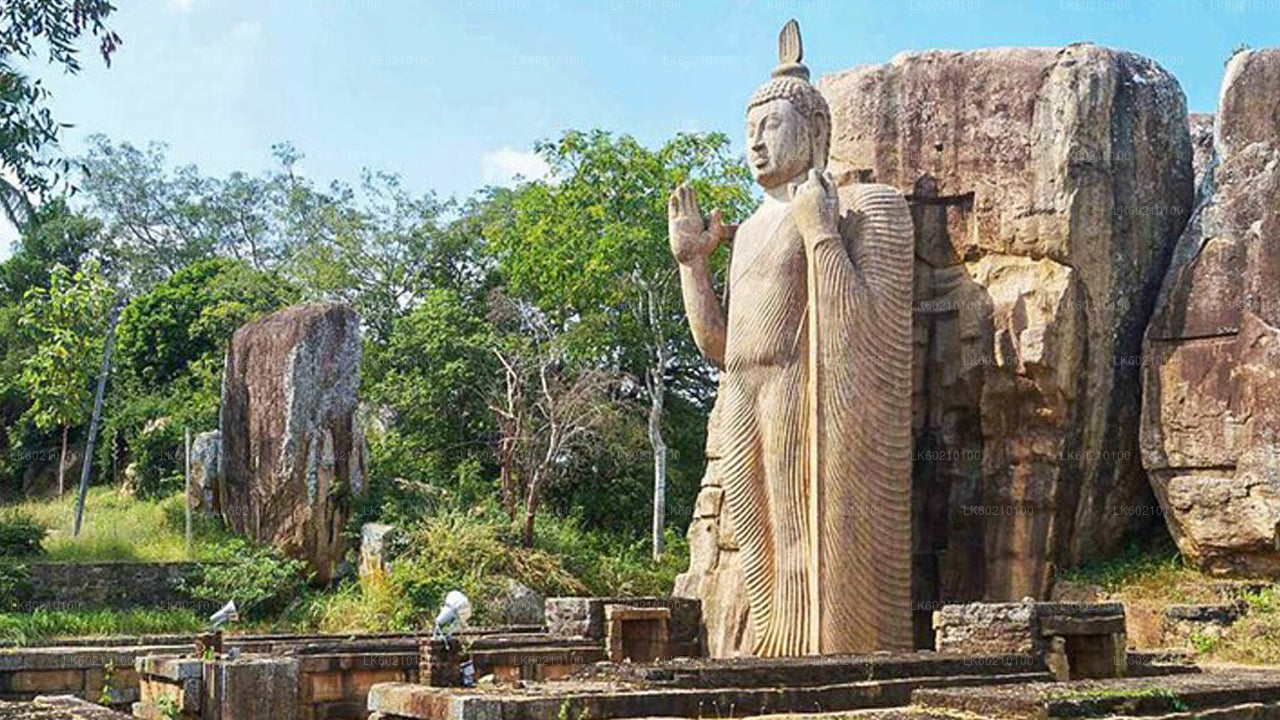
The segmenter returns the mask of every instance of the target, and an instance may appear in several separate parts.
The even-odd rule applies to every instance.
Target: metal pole
[[[188,426],[184,430],[184,460],[185,528],[185,537],[187,553],[190,557],[193,548],[191,476],[191,439],[190,430]]]
[[[102,364],[98,382],[85,451],[73,525],[73,536],[78,536],[81,528],[87,492],[92,470],[94,446],[101,416],[105,387],[110,368],[115,328],[124,302],[119,302],[112,311],[104,344]]]

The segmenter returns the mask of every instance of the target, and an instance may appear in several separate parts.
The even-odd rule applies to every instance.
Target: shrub
[[[43,550],[42,545],[47,533],[47,529],[28,516],[15,513],[0,517],[0,556],[13,557],[20,557],[40,554]]]
[[[202,566],[194,578],[180,583],[181,589],[194,599],[208,601],[220,605],[233,599],[244,619],[260,619],[283,610],[289,603],[304,592],[307,579],[304,563],[287,557],[269,548],[253,545],[240,538],[232,538],[221,543],[207,554],[211,563]]]
[[[540,549],[524,549],[510,534],[510,524],[489,506],[469,511],[446,511],[427,519],[408,532],[407,551],[393,562],[391,581],[394,590],[429,623],[449,590],[460,590],[472,600],[476,611],[473,623],[482,624],[491,621],[490,613],[506,590],[506,578],[514,579],[545,595],[584,594],[588,588],[565,567],[561,557]]]
[[[19,609],[25,602],[31,599],[32,593],[29,569],[24,565],[8,561],[0,561],[0,611],[10,611]]]

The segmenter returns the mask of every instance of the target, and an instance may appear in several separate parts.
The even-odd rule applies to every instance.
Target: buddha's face
[[[767,190],[779,186],[813,167],[811,131],[808,121],[789,100],[776,99],[750,108],[747,118],[747,158],[755,180]]]

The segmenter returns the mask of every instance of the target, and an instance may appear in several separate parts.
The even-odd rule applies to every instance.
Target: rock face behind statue
[[[1212,573],[1280,574],[1280,345],[1280,185],[1280,120],[1275,103],[1280,94],[1280,48],[1237,53],[1227,66],[1214,131],[1214,151],[1196,212],[1179,242],[1148,332],[1141,442],[1142,456],[1167,524],[1183,554]]]
[[[351,499],[362,491],[364,482],[364,441],[357,417],[359,374],[362,350],[358,317],[342,304],[292,306],[235,331],[228,354],[222,392],[219,509],[227,525],[258,541],[267,542],[308,563],[321,582],[332,577],[344,554],[342,532]]]

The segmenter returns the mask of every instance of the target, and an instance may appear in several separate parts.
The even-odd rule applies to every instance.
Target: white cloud
[[[172,10],[179,12],[186,12],[190,10],[194,4],[195,0],[168,0],[168,7]]]
[[[506,185],[513,184],[518,176],[526,180],[549,180],[550,169],[544,159],[534,152],[517,150],[510,148],[503,148],[483,154],[481,161],[483,182],[487,184]]]
[[[229,79],[228,68],[235,68],[243,71],[255,64],[265,47],[265,41],[262,23],[256,21],[239,21],[224,35],[197,50],[198,57],[223,76],[223,80]],[[238,78],[243,79],[242,73]]]
[[[231,32],[233,38],[256,41],[261,35],[262,31],[262,26],[260,22],[256,21],[241,21],[234,26]]]

